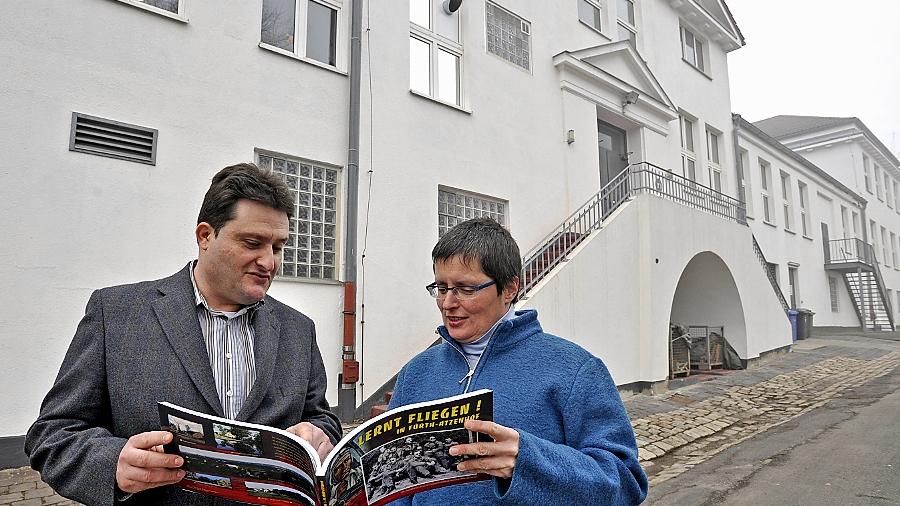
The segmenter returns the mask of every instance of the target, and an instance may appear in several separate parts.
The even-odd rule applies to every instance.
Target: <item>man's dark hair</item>
[[[518,246],[508,230],[491,218],[483,217],[461,222],[446,232],[438,241],[432,251],[432,262],[448,260],[457,255],[465,262],[477,261],[483,272],[496,281],[496,287],[499,295],[507,284],[520,275],[522,264]]]
[[[293,216],[295,201],[291,191],[278,175],[261,169],[253,163],[241,163],[223,168],[213,176],[211,185],[205,195],[198,217],[197,223],[205,222],[210,224],[216,232],[234,217],[234,208],[238,200],[245,199],[261,203],[269,207],[286,213],[289,218]]]

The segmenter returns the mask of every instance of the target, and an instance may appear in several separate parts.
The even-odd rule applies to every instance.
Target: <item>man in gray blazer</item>
[[[252,164],[242,164],[224,168],[215,176],[202,205],[195,232],[199,257],[174,275],[163,279],[101,289],[93,292],[55,382],[43,402],[39,417],[27,433],[25,448],[33,466],[58,493],[89,505],[98,504],[229,504],[231,502],[186,492],[173,485],[184,477],[181,458],[163,453],[161,445],[171,441],[171,433],[159,430],[158,401],[169,401],[197,411],[283,428],[305,438],[324,458],[341,435],[340,425],[325,401],[326,375],[316,340],[314,324],[309,318],[265,294],[281,264],[281,250],[289,236],[289,221],[295,205],[292,193],[277,176],[262,171]]]

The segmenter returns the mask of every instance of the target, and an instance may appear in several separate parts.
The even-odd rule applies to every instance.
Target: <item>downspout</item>
[[[352,0],[351,5],[349,92],[349,137],[347,175],[346,216],[346,241],[344,255],[342,368],[339,377],[340,387],[338,393],[338,415],[341,420],[350,421],[356,408],[356,384],[359,378],[359,363],[356,359],[356,328],[357,258],[359,159],[360,104],[361,86],[361,40],[362,0]]]

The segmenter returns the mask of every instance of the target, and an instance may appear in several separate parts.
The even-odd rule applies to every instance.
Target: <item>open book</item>
[[[343,506],[381,505],[407,495],[442,486],[490,478],[486,475],[457,471],[457,465],[463,458],[448,455],[449,447],[456,444],[490,440],[489,436],[465,430],[464,423],[467,419],[493,420],[492,393],[489,389],[397,408],[365,422],[347,434],[320,465],[316,450],[304,440],[281,429],[211,416],[164,402],[158,402],[161,426],[174,434],[173,441],[164,447],[166,452],[184,457],[185,478],[177,485],[187,490],[248,503],[268,505]]]

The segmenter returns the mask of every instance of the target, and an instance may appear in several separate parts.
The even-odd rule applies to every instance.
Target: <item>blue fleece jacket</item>
[[[494,390],[494,421],[520,433],[519,452],[511,481],[502,483],[498,479],[445,487],[406,497],[392,503],[396,505],[590,505],[628,505],[641,503],[647,494],[647,479],[638,461],[634,434],[617,390],[604,364],[578,345],[543,332],[534,310],[517,311],[515,318],[501,323],[486,349],[471,379],[470,391],[485,388]],[[403,368],[398,376],[390,408],[460,394],[466,389],[468,365],[459,346],[442,326],[437,329],[444,342],[419,354]]]

